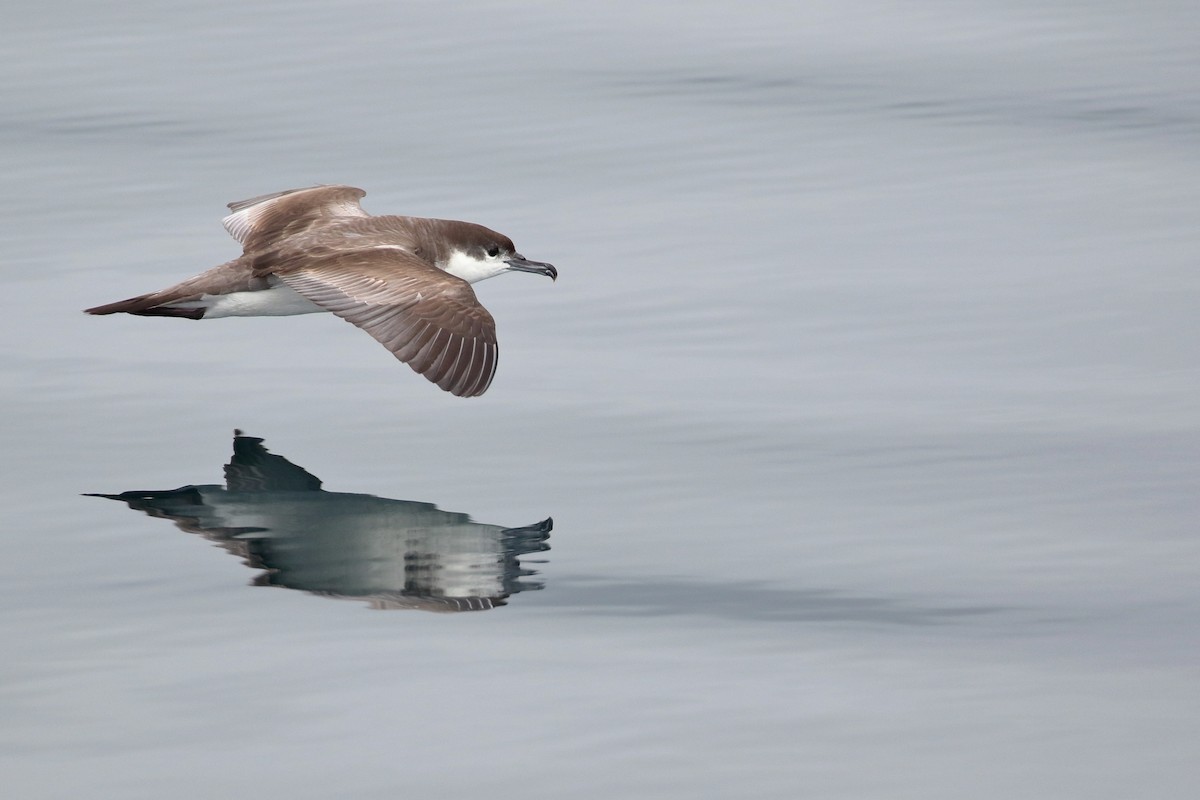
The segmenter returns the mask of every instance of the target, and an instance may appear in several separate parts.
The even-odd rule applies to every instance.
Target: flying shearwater
[[[232,316],[280,316],[329,311],[364,330],[415,371],[454,395],[468,397],[484,394],[495,375],[498,353],[494,319],[478,300],[470,284],[511,270],[558,277],[553,265],[524,258],[507,236],[470,222],[400,216],[371,216],[358,203],[366,192],[355,187],[331,185],[284,191],[232,203],[222,225],[245,248],[242,256],[166,289],[85,310],[90,314],[128,313],[133,315],[182,317],[196,320]]]

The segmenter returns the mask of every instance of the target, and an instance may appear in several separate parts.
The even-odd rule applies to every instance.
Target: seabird
[[[498,353],[494,319],[477,298],[470,284],[511,270],[558,277],[554,265],[525,259],[507,236],[477,224],[459,221],[401,216],[370,216],[359,206],[365,191],[351,186],[329,185],[279,192],[229,204],[232,213],[223,219],[224,228],[245,247],[241,256],[169,288],[85,310],[96,315],[119,313],[204,319],[232,316],[278,316],[330,311],[367,332],[412,369],[454,395],[468,397],[484,394],[495,375]]]

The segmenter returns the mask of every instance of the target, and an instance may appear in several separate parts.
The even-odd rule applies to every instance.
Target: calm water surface
[[[0,772],[6,796],[124,798],[465,796],[950,798],[1189,797],[1200,778],[1197,530],[1200,147],[1200,14],[1188,3],[885,3],[449,4],[213,2],[118,7],[56,1],[22,9],[0,35],[5,94],[0,143],[6,334],[0,347],[8,531],[0,540]],[[469,402],[438,392],[354,328],[327,316],[210,321],[84,316],[78,309],[162,287],[237,254],[218,222],[228,201],[315,182],[362,185],[368,211],[472,219],[510,234],[527,256],[558,265],[558,283],[512,274],[476,287],[498,322],[503,358],[489,394]],[[233,459],[234,427],[287,461]],[[83,493],[122,494],[141,510]]]

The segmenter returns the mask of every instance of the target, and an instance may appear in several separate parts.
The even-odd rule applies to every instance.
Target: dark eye
[[[495,257],[499,255],[499,247],[494,244],[487,248],[486,252],[489,257]]]

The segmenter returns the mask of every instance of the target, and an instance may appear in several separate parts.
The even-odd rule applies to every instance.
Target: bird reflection
[[[411,609],[443,612],[484,610],[504,605],[509,595],[543,588],[543,582],[528,579],[537,573],[521,566],[520,557],[547,550],[552,519],[516,529],[476,523],[465,514],[442,511],[432,504],[321,490],[321,480],[283,457],[268,452],[260,439],[235,430],[232,459],[225,467],[226,485],[191,485],[172,490],[89,495],[124,501],[130,508],[174,521],[179,529],[204,536],[261,572],[253,581],[256,585],[288,587],[328,597],[365,600],[376,609]]]

